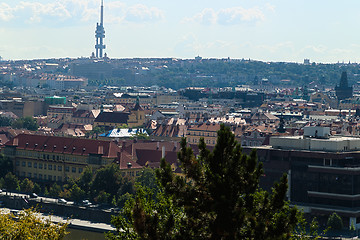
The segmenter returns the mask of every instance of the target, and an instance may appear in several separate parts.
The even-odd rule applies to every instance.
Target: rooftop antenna
[[[106,47],[103,42],[105,37],[105,32],[103,24],[103,8],[104,8],[103,4],[103,0],[101,2],[100,21],[100,23],[97,23],[96,28],[95,34],[96,42],[95,48],[96,52],[96,58],[103,58],[103,51]]]

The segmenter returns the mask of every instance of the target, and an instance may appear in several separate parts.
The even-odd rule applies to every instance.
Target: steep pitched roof
[[[120,157],[119,166],[121,170],[128,169],[140,169],[144,167],[142,166],[141,166],[130,158],[128,155],[124,154],[120,154]]]
[[[95,122],[107,122],[116,123],[127,124],[128,119],[130,114],[129,113],[121,112],[101,112],[95,120]]]

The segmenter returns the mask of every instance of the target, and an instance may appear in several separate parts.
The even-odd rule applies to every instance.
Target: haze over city
[[[305,57],[317,62],[359,61],[360,45],[359,46],[360,32],[356,31],[358,24],[357,10],[360,6],[360,2],[354,0],[343,3],[336,1],[287,1],[283,0],[271,1],[253,0],[203,1],[184,1],[178,2],[161,0],[139,1],[118,1],[104,0],[104,23],[106,34],[105,43],[107,47],[106,51],[111,58],[154,57],[166,57],[189,58],[199,55],[205,58],[248,58],[265,61],[281,61],[302,62]],[[74,0],[52,1],[47,0],[31,1],[14,0],[0,3],[0,55],[5,59],[34,59],[39,58],[88,57],[94,50],[94,29],[96,21],[99,21],[99,12],[100,0]]]

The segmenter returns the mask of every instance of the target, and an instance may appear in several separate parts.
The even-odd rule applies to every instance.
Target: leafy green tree
[[[49,191],[49,195],[52,197],[56,197],[55,198],[59,197],[61,190],[62,192],[61,186],[56,183],[55,183],[50,187]]]
[[[203,139],[199,143],[200,155],[195,157],[191,148],[187,147],[185,138],[181,142],[181,149],[178,156],[185,177],[174,175],[170,165],[162,158],[161,167],[156,173],[160,183],[161,200],[154,201],[151,194],[140,190],[134,200],[125,206],[123,215],[113,219],[113,223],[118,229],[118,235],[121,228],[126,232],[131,232],[130,237],[123,236],[122,239],[268,239],[286,239],[290,238],[298,223],[299,214],[297,208],[290,208],[285,199],[287,188],[287,178],[285,174],[274,186],[271,193],[259,189],[259,179],[263,173],[262,164],[257,162],[256,151],[252,152],[250,156],[243,154],[241,147],[236,141],[229,128],[222,125],[218,135],[217,143],[212,153],[207,149]],[[163,209],[166,204],[168,210]]]
[[[110,194],[105,192],[106,191],[101,191],[98,195],[98,196],[93,199],[98,203],[104,203],[102,204],[110,203],[108,202],[112,199],[110,198],[111,196]]]
[[[98,137],[98,135],[105,132],[105,130],[104,126],[95,126],[97,127],[93,127],[93,129],[89,132],[89,136],[94,136],[94,134],[97,139]]]
[[[6,214],[0,214],[0,239],[29,239],[46,240],[50,239],[59,240],[63,239],[67,233],[66,231],[67,223],[61,224],[62,223],[56,224],[51,222],[51,219],[40,217],[38,213],[32,209],[22,210],[18,216],[14,216],[10,213]]]
[[[102,191],[104,191],[111,194],[112,196],[116,195],[123,183],[123,180],[121,176],[120,170],[118,166],[114,164],[111,164],[107,166],[98,170],[92,184],[91,189],[92,193],[96,196]]]
[[[8,173],[13,171],[13,164],[11,160],[12,159],[10,159],[2,154],[0,154],[0,177],[3,177]]]
[[[131,139],[149,139],[149,137],[146,133],[142,133],[138,132],[136,134],[131,137]]]
[[[33,192],[39,194],[41,193],[41,187],[38,183],[34,183],[34,185]]]
[[[12,127],[18,129],[24,128],[29,130],[34,131],[38,130],[38,126],[39,127],[36,121],[37,120],[32,117],[25,117],[17,119],[13,122]]]
[[[122,215],[112,217],[112,224],[117,227],[115,233],[110,232],[106,234],[106,238],[110,240],[121,239],[150,239],[154,240],[163,239],[174,239],[173,236],[179,229],[181,216],[183,213],[180,209],[174,206],[172,200],[162,192],[156,194],[148,188],[140,186],[137,186],[136,196],[134,198],[130,198],[125,204]]]
[[[144,168],[141,172],[139,176],[135,180],[137,184],[143,186],[143,187],[147,187],[150,189],[156,190],[154,191],[157,192],[158,188],[158,186],[155,172],[153,169],[149,168]]]
[[[19,188],[19,181],[17,177],[13,174],[10,172],[6,174],[4,178],[4,188],[6,188],[8,190],[15,190]]]
[[[79,202],[84,199],[85,195],[85,193],[81,188],[76,185],[78,184],[74,184],[70,190],[70,198],[76,202]]]
[[[117,202],[116,199],[113,199],[112,204],[114,206],[118,206],[116,207],[122,208],[126,205],[125,204],[128,200],[133,198],[133,195],[129,193],[124,193],[126,194],[123,194],[119,196]]]
[[[22,192],[30,193],[33,192],[34,184],[32,181],[27,178],[25,178],[25,179],[21,181],[20,188]]]
[[[92,183],[94,175],[92,170],[90,167],[86,167],[84,171],[82,173],[80,177],[77,181],[78,186],[84,191],[85,191],[86,195],[89,195],[90,193]]]
[[[8,117],[0,116],[0,124],[1,128],[3,126],[11,126],[13,121],[13,119]]]
[[[307,223],[304,217],[303,213],[299,213],[298,218],[298,222],[297,226],[292,234],[291,239],[292,240],[318,240],[323,239],[323,238],[329,229],[320,230],[318,222],[316,218],[313,218],[311,222]]]
[[[47,187],[45,185],[43,188],[43,192],[45,196],[49,196],[49,192]]]
[[[331,230],[339,230],[343,229],[343,223],[341,218],[338,214],[334,212],[333,214],[329,216],[327,223],[327,226],[330,227]]]

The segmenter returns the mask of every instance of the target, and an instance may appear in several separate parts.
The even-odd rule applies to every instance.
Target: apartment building
[[[103,166],[111,163],[117,160],[120,150],[114,142],[88,139],[33,135],[29,134],[21,134],[6,143],[3,149],[3,153],[12,160],[14,167],[14,171],[17,176],[23,178],[28,178],[35,181],[57,181],[62,182],[66,181],[70,178],[78,178],[84,170],[88,166],[95,170]]]
[[[220,124],[210,123],[205,123],[207,124],[196,125],[192,126],[187,129],[187,142],[191,144],[198,144],[200,140],[200,138],[204,138],[206,144],[212,146],[216,145],[217,137],[217,133],[220,129]]]

